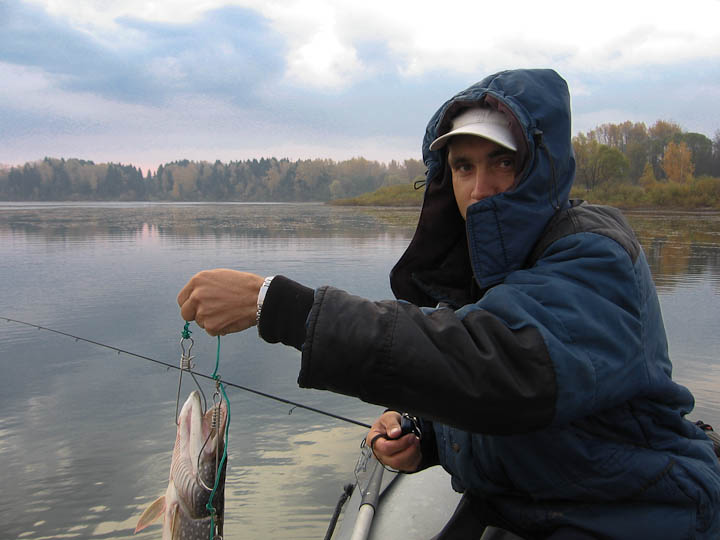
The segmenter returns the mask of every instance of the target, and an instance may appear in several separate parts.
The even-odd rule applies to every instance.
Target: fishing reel
[[[400,437],[410,433],[414,434],[418,439],[422,439],[422,434],[417,417],[409,415],[408,413],[401,413],[401,433]]]

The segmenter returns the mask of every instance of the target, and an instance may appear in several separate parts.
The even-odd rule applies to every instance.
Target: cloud
[[[328,68],[311,81],[313,85],[336,86],[340,79],[347,87],[371,73],[395,73],[408,77],[441,71],[472,75],[512,67],[545,67],[549,65],[564,70],[597,73],[643,68],[649,65],[667,65],[697,58],[717,58],[720,54],[720,31],[715,21],[720,20],[720,3],[713,0],[696,0],[691,8],[679,10],[676,3],[666,0],[647,2],[628,2],[624,0],[610,0],[578,10],[576,1],[561,0],[550,3],[519,1],[514,3],[511,10],[498,9],[479,2],[471,3],[460,0],[447,0],[440,6],[437,2],[398,0],[393,2],[336,0],[332,2],[308,2],[301,0],[288,0],[283,2],[247,3],[264,15],[278,32],[287,38],[290,59],[300,50],[307,50],[318,36],[331,36],[331,46],[313,49],[313,59]],[[376,63],[358,54],[361,43],[372,42],[384,45],[384,53]],[[353,60],[347,64],[332,62],[334,55],[342,55]]]
[[[143,69],[118,51],[113,51],[85,32],[68,26],[61,21],[48,15],[41,9],[16,2],[6,2],[0,5],[0,61],[17,65],[39,68],[51,78],[58,87],[76,90],[91,90],[128,99],[139,99],[155,94],[147,77],[143,77]]]
[[[330,0],[126,0],[118,3],[93,0],[0,0],[0,162],[14,162],[53,154],[119,161],[141,159],[146,165],[174,159],[236,159],[255,156],[328,157],[339,159],[360,155],[373,159],[417,157],[427,120],[444,100],[491,72],[510,67],[554,67],[567,78],[572,92],[576,130],[587,131],[601,122],[675,120],[685,128],[711,135],[720,125],[719,110],[720,2],[696,0],[692,9],[679,9],[668,0],[641,2],[610,0],[580,10],[567,0],[545,3],[517,1],[509,11],[458,0],[438,4],[424,0],[366,1]]]
[[[187,0],[132,0],[110,3],[91,0],[32,0],[55,16],[62,17],[99,38],[103,34],[124,35],[123,21],[131,18],[156,24],[187,26],[198,25],[207,14],[227,10],[257,14],[267,23],[266,31],[271,30],[285,42],[282,58],[287,83],[315,89],[341,90],[376,73],[393,73],[411,77],[440,70],[466,74],[483,73],[509,67],[536,67],[552,65],[564,70],[604,72],[671,64],[700,57],[717,58],[720,54],[720,3],[715,0],[697,0],[687,9],[677,9],[677,3],[669,0],[638,2],[610,0],[578,10],[575,2],[564,0],[547,3],[518,1],[507,11],[461,0],[447,0],[442,5],[426,0],[367,1],[360,3],[353,0],[314,1],[306,0],[210,0],[200,3]],[[363,57],[359,49],[368,42],[382,44],[383,54],[374,58]],[[232,21],[236,28],[260,27],[249,17],[245,20]]]
[[[287,59],[288,68],[287,75],[291,81],[295,81],[305,86],[325,88],[341,88],[351,80],[361,69],[362,65],[354,48],[342,43],[338,36],[331,32],[321,32],[314,35],[311,40],[291,52]]]
[[[574,1],[558,0],[550,4],[518,0],[511,13],[462,0],[447,0],[440,9],[436,2],[399,0],[392,2],[371,0],[361,3],[349,0],[318,1],[300,0],[207,0],[201,3],[186,0],[130,0],[110,3],[93,0],[33,0],[33,6],[44,6],[47,20],[64,21],[39,27],[70,39],[65,41],[78,52],[89,51],[88,60],[95,58],[93,42],[106,45],[102,59],[109,62],[113,72],[123,73],[123,63],[111,53],[120,53],[132,67],[147,54],[157,57],[153,69],[164,61],[176,74],[197,75],[181,69],[198,57],[218,59],[217,67],[227,69],[235,64],[219,62],[223,57],[249,63],[249,70],[256,78],[264,72],[241,54],[251,50],[260,67],[283,71],[285,84],[317,90],[342,91],[376,74],[392,74],[409,78],[438,71],[471,75],[511,67],[537,67],[554,66],[561,70],[597,73],[672,64],[700,57],[717,58],[720,54],[720,31],[714,21],[720,20],[720,3],[715,0],[696,0],[691,8],[679,10],[671,0],[644,2],[609,0],[578,11]],[[176,55],[166,48],[164,56],[154,49],[170,44],[180,49]],[[370,42],[378,55],[363,55],[363,47]],[[42,10],[21,4],[37,16]],[[230,70],[224,80],[231,80],[236,70]],[[152,72],[144,76],[152,81]]]
[[[158,104],[170,96],[185,93],[223,94],[241,102],[255,99],[262,88],[271,81],[282,76],[283,39],[267,30],[264,20],[258,14],[239,8],[226,8],[204,13],[196,21],[185,23],[149,22],[126,16],[115,19],[112,35],[123,37],[114,40],[96,28],[92,31],[70,25],[62,18],[49,15],[39,8],[15,2],[0,3],[0,28],[2,32],[0,43],[0,61],[43,69],[59,89],[88,92],[125,102]]]
[[[277,83],[282,76],[283,68],[284,43],[283,38],[268,29],[266,21],[258,14],[237,7],[227,7],[205,13],[196,20],[188,23],[172,23],[148,22],[133,18],[125,17],[117,19],[118,25],[137,31],[143,35],[146,43],[136,61],[145,63],[148,71],[156,81],[174,92],[183,92],[223,95],[243,104],[258,99],[265,86]]]

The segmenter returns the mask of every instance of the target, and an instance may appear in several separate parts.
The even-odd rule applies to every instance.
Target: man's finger
[[[185,301],[181,306],[181,315],[184,321],[192,321],[196,319],[196,307],[193,301]]]
[[[194,287],[191,283],[193,282],[191,278],[181,290],[178,295],[177,299],[178,305],[182,307],[186,302],[190,296]]]
[[[399,439],[389,439],[382,437],[378,438],[375,443],[374,448],[379,454],[386,456],[394,456],[416,445],[417,438],[413,434],[409,434]]]
[[[419,439],[410,433],[398,440],[378,440],[375,447],[382,446],[375,455],[387,466],[400,470],[412,471],[417,469],[421,459],[421,455],[419,447]]]
[[[389,438],[398,438],[401,433],[400,418],[401,418],[400,414],[394,411],[389,411],[380,416],[380,423],[384,428]]]

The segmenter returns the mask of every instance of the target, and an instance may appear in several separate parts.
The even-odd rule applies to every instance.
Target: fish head
[[[179,415],[177,433],[170,474],[170,480],[187,482],[185,467],[190,464],[192,476],[197,476],[198,483],[203,484],[211,490],[215,482],[215,475],[224,451],[227,416],[227,409],[225,404],[222,400],[204,412],[199,392],[195,390],[189,395],[183,406]]]

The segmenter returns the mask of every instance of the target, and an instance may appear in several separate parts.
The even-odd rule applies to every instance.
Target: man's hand
[[[398,412],[388,411],[375,421],[366,438],[366,445],[371,446],[376,458],[385,465],[401,471],[410,472],[416,471],[420,464],[422,457],[420,449],[420,440],[412,433],[401,436],[401,428],[400,424],[401,416]]]
[[[257,296],[265,278],[253,274],[227,269],[216,269],[203,271],[193,276],[180,292],[177,299],[183,320],[194,321],[209,334],[213,336],[242,331],[256,324]]]

